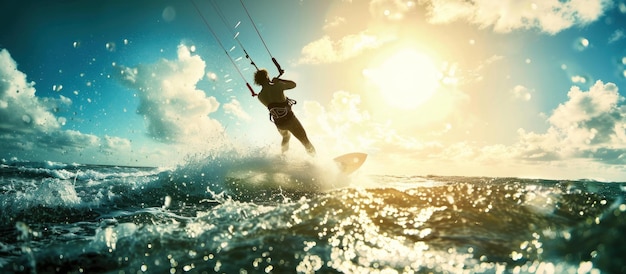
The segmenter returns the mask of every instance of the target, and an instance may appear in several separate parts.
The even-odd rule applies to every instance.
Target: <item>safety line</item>
[[[253,26],[264,46],[266,50],[270,56],[274,64],[277,68],[280,74],[276,77],[280,77],[285,72],[275,58],[274,58],[269,49],[258,29],[248,10],[242,0],[239,0],[239,1],[247,15]]]
[[[246,85],[250,91],[252,96],[257,96],[250,84],[246,81],[244,76],[243,74],[236,64],[234,60],[228,52],[225,47],[220,40],[217,35],[201,12],[199,8],[196,4],[194,0],[190,0],[194,6],[196,10],[206,26],[209,30],[222,49],[228,57],[231,62],[241,77],[246,83]]]
[[[216,3],[212,0],[210,0],[210,2],[216,12],[228,30],[229,29],[231,32],[231,34],[241,48],[244,53],[246,58],[250,61],[250,64],[254,66],[257,71],[259,70],[258,66],[256,65],[241,42],[238,37],[239,36],[239,32],[235,33],[233,29],[229,25],[222,11]],[[237,26],[241,23],[239,22],[238,22]]]
[[[248,10],[244,4],[242,0],[239,0],[243,8],[252,24],[255,30],[262,42],[266,50],[270,56],[271,57],[273,57],[268,47],[258,29]]]

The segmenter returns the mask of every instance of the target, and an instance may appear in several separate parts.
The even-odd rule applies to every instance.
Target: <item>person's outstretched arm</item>
[[[277,78],[273,78],[272,83],[275,85],[280,85],[281,89],[285,90],[290,89],[292,89],[296,87],[296,83],[294,81],[281,79]]]

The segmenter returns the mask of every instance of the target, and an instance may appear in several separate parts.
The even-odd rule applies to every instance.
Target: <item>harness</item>
[[[276,103],[272,103],[268,104],[269,114],[269,119],[276,124],[279,125],[287,121],[295,116],[292,110],[291,111],[291,106],[296,104],[297,102],[292,99],[286,98],[285,102]]]

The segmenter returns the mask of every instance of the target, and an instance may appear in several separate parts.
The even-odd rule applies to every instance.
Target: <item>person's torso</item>
[[[286,98],[284,94],[284,90],[280,88],[275,85],[270,85],[263,87],[263,88],[260,92],[259,91],[258,98],[261,102],[263,104],[267,107],[269,104],[274,103],[278,103],[285,102]]]

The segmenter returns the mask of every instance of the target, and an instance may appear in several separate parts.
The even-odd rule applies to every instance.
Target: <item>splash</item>
[[[344,187],[350,184],[350,178],[340,172],[338,166],[332,159],[323,157],[313,158],[305,158],[289,155],[276,155],[266,152],[259,152],[230,150],[209,153],[208,155],[199,155],[189,158],[186,163],[167,175],[167,179],[175,188],[182,187],[193,193],[213,193],[210,197],[215,199],[215,194],[224,193],[230,197],[241,200],[254,201],[283,200],[286,195],[293,198],[297,198],[303,195],[325,192],[334,189]]]

